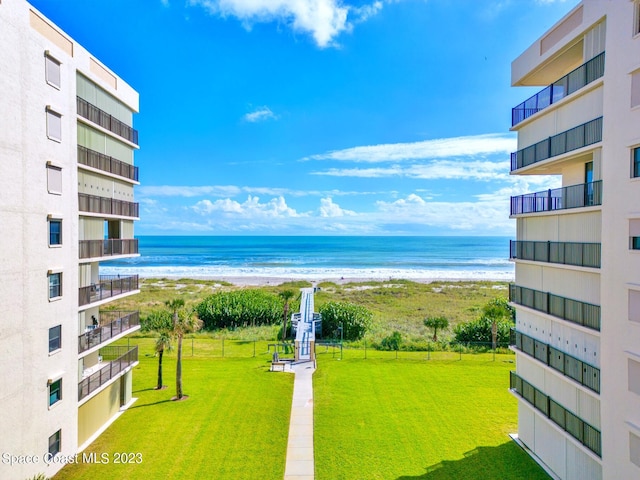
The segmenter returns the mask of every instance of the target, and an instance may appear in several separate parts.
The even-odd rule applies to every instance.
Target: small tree
[[[279,293],[279,297],[280,296],[284,302],[283,313],[283,324],[282,337],[282,341],[285,342],[286,336],[287,323],[289,311],[289,301],[294,297],[295,293],[291,290],[287,289]]]
[[[433,341],[437,341],[437,330],[439,329],[443,330],[449,327],[449,322],[447,318],[443,317],[428,317],[423,322],[426,327],[433,329]]]
[[[172,312],[172,325],[171,336],[177,340],[177,353],[176,376],[176,400],[180,400],[184,397],[182,389],[182,341],[185,334],[199,330],[201,327],[202,323],[195,315],[195,311],[184,307],[185,304],[183,299],[175,299],[164,303]]]
[[[166,350],[168,352],[172,350],[171,338],[172,320],[170,312],[166,311],[155,311],[150,314],[142,324],[142,330],[146,332],[153,331],[158,334],[155,344],[155,352],[158,357],[158,369],[156,390],[164,388],[163,383],[162,367],[163,355]]]

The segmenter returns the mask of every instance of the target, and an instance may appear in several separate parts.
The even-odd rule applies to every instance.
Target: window
[[[61,75],[60,62],[45,53],[45,72],[46,82],[50,85],[54,87],[59,89],[61,85]]]
[[[49,193],[58,195],[62,194],[62,168],[49,164],[47,164],[47,188]]]
[[[59,430],[51,436],[49,438],[48,445],[49,443],[48,451],[51,456],[54,456],[61,451],[61,430]]]
[[[46,111],[47,117],[47,135],[49,139],[59,142],[61,141],[61,127],[62,129],[61,115],[51,110],[50,110],[48,106]]]
[[[49,299],[60,297],[62,296],[62,273],[51,273],[48,275],[49,285]]]
[[[634,36],[640,34],[640,1],[635,0],[634,5],[634,13],[633,34]]]
[[[633,250],[640,250],[640,219],[631,219],[629,222],[629,233],[630,243],[629,248]]]
[[[632,177],[640,177],[640,147],[637,147],[632,150]]]
[[[49,385],[49,406],[53,405],[62,399],[62,388],[61,390],[62,383],[62,379],[58,379]]]
[[[61,325],[59,325],[49,329],[49,352],[53,352],[53,351],[61,349]]]
[[[630,104],[631,108],[635,107],[640,105],[640,71],[636,71],[631,74],[631,97]]]
[[[61,231],[62,220],[56,219],[51,219],[48,221],[49,225],[49,246],[58,245],[62,245],[62,229]]]

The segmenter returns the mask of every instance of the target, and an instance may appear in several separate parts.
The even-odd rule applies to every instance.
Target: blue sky
[[[510,62],[578,2],[571,0],[91,0],[32,0],[33,4],[140,93],[140,110],[133,123],[140,132],[141,150],[135,154],[142,185],[135,190],[141,206],[141,219],[136,225],[136,234],[279,235],[515,235],[515,221],[508,219],[509,196],[542,190],[560,184],[556,178],[509,176],[509,153],[516,150],[515,134],[509,132],[511,109],[539,89],[510,88]]]

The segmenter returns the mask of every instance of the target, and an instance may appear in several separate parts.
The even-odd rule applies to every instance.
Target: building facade
[[[518,151],[511,155],[511,173],[515,175],[557,175],[562,177],[562,188],[511,197],[511,216],[517,221],[517,240],[511,244],[510,256],[515,263],[516,279],[510,290],[510,300],[516,308],[516,327],[512,340],[516,354],[516,371],[511,374],[511,388],[518,401],[518,438],[534,457],[559,479],[640,478],[640,1],[583,0],[512,62],[512,85],[541,87],[540,91],[512,110],[512,130],[518,133]]]
[[[132,127],[134,114],[138,111],[138,93],[24,0],[0,0],[0,166],[0,215],[3,233],[0,237],[0,303],[4,308],[0,326],[0,421],[4,434],[0,440],[0,479],[23,479],[42,472],[50,477],[90,443],[132,402],[132,369],[137,363],[137,349],[113,343],[140,327],[137,312],[105,311],[109,302],[138,292],[138,277],[104,277],[99,272],[100,261],[138,255],[138,248],[133,229],[139,214],[133,191],[138,182],[138,169],[134,165],[134,153],[138,148],[138,134]]]

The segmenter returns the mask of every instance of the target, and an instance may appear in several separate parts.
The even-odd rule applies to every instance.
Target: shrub
[[[469,322],[458,324],[454,329],[455,340],[462,343],[473,342],[485,342],[490,344],[492,341],[492,324],[494,320],[488,317],[484,316],[476,320]],[[513,328],[513,323],[511,320],[500,319],[496,320],[497,330],[497,343],[508,343],[510,335],[510,329]]]
[[[323,336],[339,335],[335,334],[342,324],[343,330],[343,338],[346,340],[356,340],[362,337],[371,326],[373,315],[369,310],[362,306],[350,303],[342,302],[328,302],[321,307],[319,312],[322,317],[322,324]]]
[[[284,302],[278,295],[259,289],[245,289],[241,290],[216,293],[204,299],[196,308],[197,314],[204,324],[204,329],[211,330],[225,328],[233,329],[241,327],[280,324],[282,320]]]
[[[386,337],[381,340],[379,348],[382,350],[388,350],[395,351],[399,350],[402,343],[402,336],[400,332],[394,331],[391,335]]]

